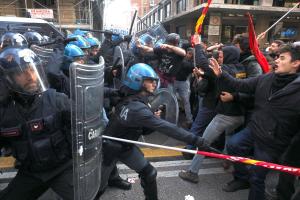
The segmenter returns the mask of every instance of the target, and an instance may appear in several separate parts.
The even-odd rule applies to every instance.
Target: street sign
[[[54,18],[53,11],[52,9],[28,9],[28,11],[30,14],[31,18],[47,19],[52,19]]]

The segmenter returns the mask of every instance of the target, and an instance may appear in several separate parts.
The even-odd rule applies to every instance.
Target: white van
[[[44,20],[40,19],[27,18],[19,17],[8,17],[0,16],[0,36],[4,33],[9,31],[18,33],[22,33],[21,34],[30,30],[36,31],[37,32],[44,36],[47,36],[53,39],[57,38],[58,37],[64,37],[63,33],[60,32],[55,26],[48,22]]]

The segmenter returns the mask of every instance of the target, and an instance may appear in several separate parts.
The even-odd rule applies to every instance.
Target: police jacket
[[[29,107],[23,107],[18,101],[12,100],[5,105],[1,104],[0,107],[0,141],[10,145],[13,151],[13,155],[21,164],[20,169],[30,172],[40,172],[47,171],[62,167],[62,166],[71,161],[70,107],[69,101],[66,95],[55,92],[55,90],[49,89],[49,90],[37,96]]]
[[[220,78],[226,84],[238,91],[248,93],[254,93],[255,102],[254,103],[254,111],[248,126],[251,130],[257,144],[269,154],[278,158],[278,155],[282,154],[289,144],[290,144],[291,140],[298,131],[300,127],[299,123],[300,117],[300,76],[281,89],[273,93],[271,91],[272,82],[275,80],[275,73],[270,73],[247,79],[239,80],[232,77],[225,72],[224,72]]]
[[[128,96],[117,105],[116,109],[114,114],[110,120],[108,125],[104,132],[105,135],[127,139],[134,140],[138,140],[140,136],[150,130],[154,130],[173,138],[189,143],[193,144],[197,143],[198,137],[191,133],[179,127],[175,124],[170,123],[154,115],[148,102],[147,97],[143,97],[137,94]]]

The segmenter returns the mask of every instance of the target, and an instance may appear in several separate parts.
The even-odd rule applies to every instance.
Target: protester
[[[290,45],[286,45],[279,49],[279,57],[276,61],[275,72],[244,80],[237,80],[228,75],[227,73],[222,71],[216,60],[213,59],[210,63],[215,75],[225,84],[240,92],[254,93],[255,97],[255,103],[254,112],[252,117],[246,128],[232,136],[227,145],[227,150],[230,155],[246,157],[252,155],[254,159],[269,162],[277,162],[279,158],[286,149],[294,136],[300,129],[299,123],[300,111],[299,107],[300,99],[300,79],[299,75],[300,61],[300,47]],[[264,190],[265,187],[264,182],[268,169],[263,168],[251,165],[247,168],[244,164],[236,163],[234,165],[235,169],[233,175],[235,178],[224,186],[223,191],[232,192],[241,189],[248,188],[250,183],[249,200],[261,200],[265,199]]]

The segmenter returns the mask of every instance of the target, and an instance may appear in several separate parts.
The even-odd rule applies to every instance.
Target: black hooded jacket
[[[225,72],[224,72],[220,78],[221,82],[238,91],[243,92],[253,93],[255,97],[254,109],[252,117],[248,125],[258,145],[268,153],[276,158],[283,153],[288,146],[295,135],[300,129],[300,123],[299,125],[300,117],[300,79],[299,75],[296,79],[277,91],[272,93],[271,91],[273,83],[276,77],[275,73],[264,74],[257,77],[241,80],[235,79]]]
[[[240,53],[239,49],[237,47],[233,46],[227,46],[223,48],[224,58],[223,62],[222,69],[227,72],[233,77],[240,78],[244,78],[246,77],[245,70],[244,66],[239,63]],[[243,105],[237,100],[239,99],[234,99],[233,101],[227,102],[223,102],[219,99],[216,109],[217,113],[229,116],[239,116],[244,115],[245,110]],[[235,98],[238,95],[236,91],[229,87],[225,84],[223,84],[218,81],[217,84],[217,92],[218,96],[220,95],[222,91],[231,93]]]

